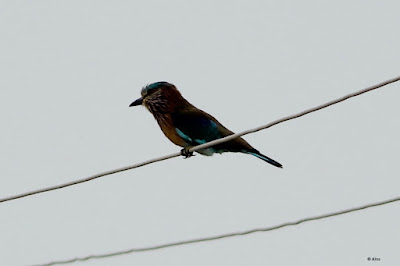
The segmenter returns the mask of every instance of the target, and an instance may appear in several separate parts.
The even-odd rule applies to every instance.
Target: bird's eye
[[[157,90],[155,89],[145,89],[147,90],[143,90],[142,93],[142,97],[146,97],[152,94]]]
[[[148,87],[146,86],[147,87],[143,87],[141,93],[142,97],[146,97],[149,93],[148,91]]]

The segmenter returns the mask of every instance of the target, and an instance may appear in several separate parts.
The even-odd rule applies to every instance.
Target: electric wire
[[[400,80],[400,76],[393,78],[385,81],[350,94],[344,96],[301,112],[279,119],[267,124],[222,138],[215,140],[190,148],[189,151],[192,152],[210,147],[233,139],[241,136],[259,131],[290,120],[298,118],[305,115],[325,108],[351,98],[382,87]],[[161,161],[180,156],[182,153],[172,153],[174,154],[167,155],[125,167],[119,168],[101,173],[90,176],[89,177],[61,184],[39,189],[7,197],[0,198],[0,203],[6,202],[26,197],[42,193],[60,189],[90,181],[102,177],[125,171],[136,168],[153,163]]]
[[[396,197],[388,200],[372,203],[361,206],[356,207],[334,212],[329,213],[321,215],[313,216],[295,221],[285,223],[270,227],[265,227],[259,228],[238,232],[223,234],[215,236],[194,239],[174,242],[163,244],[140,248],[135,248],[119,251],[114,252],[95,255],[91,255],[83,257],[79,257],[71,259],[53,261],[48,263],[42,264],[38,264],[35,266],[45,266],[65,264],[74,263],[74,262],[113,257],[133,253],[145,252],[162,249],[173,247],[218,240],[228,238],[247,235],[252,234],[259,232],[265,232],[272,231],[286,227],[291,226],[295,226],[307,222],[319,220],[354,212],[366,209],[400,201],[400,197]]]

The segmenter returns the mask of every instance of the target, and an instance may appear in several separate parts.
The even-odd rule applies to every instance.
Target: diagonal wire
[[[400,76],[393,78],[377,84],[347,95],[317,106],[303,111],[299,113],[287,116],[269,123],[265,125],[261,126],[228,136],[223,138],[211,141],[194,147],[189,150],[191,151],[195,151],[219,144],[247,134],[253,133],[261,130],[269,128],[276,125],[290,120],[295,119],[310,113],[320,110],[348,99],[365,93],[379,88],[392,83],[396,82],[400,80]]]
[[[72,263],[80,261],[86,261],[92,259],[97,259],[113,257],[127,254],[134,253],[144,252],[161,249],[178,246],[186,245],[203,242],[213,241],[228,238],[247,235],[259,232],[266,232],[271,231],[290,226],[295,226],[307,222],[324,219],[345,214],[362,210],[387,204],[395,202],[400,201],[400,197],[396,197],[396,198],[352,208],[317,216],[313,216],[308,218],[301,219],[293,222],[289,222],[281,224],[276,226],[259,228],[249,230],[240,232],[231,233],[208,237],[189,240],[183,241],[174,242],[141,248],[136,248],[119,251],[115,252],[96,255],[92,255],[84,257],[76,258],[65,260],[54,261],[44,264],[39,264],[35,266],[46,266]]]
[[[125,167],[123,167],[93,175],[86,178],[80,179],[73,181],[40,189],[8,197],[2,198],[0,199],[0,203],[10,201],[29,196],[42,193],[60,189],[71,186],[87,182],[101,177],[118,173],[132,169],[147,165],[152,163],[161,161],[180,156],[182,154],[180,153],[174,153],[139,163]]]
[[[219,139],[215,140],[190,148],[189,151],[192,152],[219,144],[247,134],[253,133],[290,120],[295,119],[310,113],[320,110],[348,99],[382,87],[400,80],[400,76],[393,78],[358,91],[328,102],[306,110],[302,112],[279,119],[267,124],[253,129],[251,129],[235,134]],[[0,203],[15,200],[21,198],[64,188],[86,182],[105,176],[129,170],[153,163],[172,158],[180,156],[181,153],[172,153],[174,154],[167,155],[140,163],[108,171],[85,178],[57,185],[35,190],[20,194],[3,198],[0,198]]]

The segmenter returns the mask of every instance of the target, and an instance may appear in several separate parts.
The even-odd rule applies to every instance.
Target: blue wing
[[[195,146],[217,139],[233,134],[233,132],[226,128],[210,115],[196,108],[191,108],[188,110],[184,110],[171,114],[172,121],[174,125],[176,133],[187,143],[187,146]],[[271,164],[277,167],[282,167],[281,164],[262,154],[243,139],[239,137],[229,141],[204,149],[197,151],[199,153],[206,155],[211,155],[216,152],[218,153],[229,152],[238,152],[250,154]]]
[[[201,113],[193,113],[195,114],[187,113],[176,113],[172,115],[173,121],[177,134],[189,144],[187,145],[193,146],[205,143],[216,139],[221,138],[221,134],[219,130],[218,124],[211,119]]]

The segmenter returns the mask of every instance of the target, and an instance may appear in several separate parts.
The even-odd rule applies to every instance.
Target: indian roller
[[[230,135],[234,133],[222,125],[219,121],[209,114],[195,107],[187,101],[173,84],[164,81],[150,84],[142,88],[141,93],[141,97],[129,105],[130,107],[134,106],[143,105],[150,111],[159,125],[162,131],[169,140],[175,144],[182,147],[182,155],[189,157],[194,154],[188,152],[190,147],[198,145]],[[238,138],[204,149],[196,151],[203,155],[210,156],[215,153],[234,152],[238,152],[252,155],[273,165],[282,168],[282,165],[276,161],[262,154],[242,138]]]

